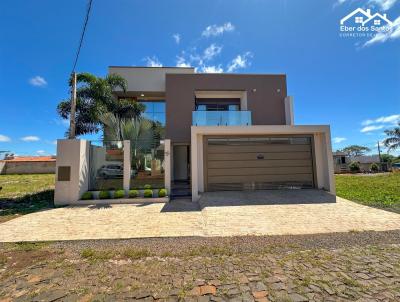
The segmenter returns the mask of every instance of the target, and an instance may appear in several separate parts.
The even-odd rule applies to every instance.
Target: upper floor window
[[[162,100],[158,101],[147,101],[137,100],[141,103],[145,105],[145,110],[142,116],[154,122],[158,122],[163,126],[165,126],[166,116],[165,103],[166,102]]]
[[[199,98],[197,99],[196,100],[196,111],[239,111],[240,109],[240,99],[226,99],[228,98],[214,99]]]

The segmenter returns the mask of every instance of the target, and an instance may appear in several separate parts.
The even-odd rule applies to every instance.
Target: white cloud
[[[360,132],[365,133],[378,130],[383,128],[385,126],[381,125],[372,125],[370,126],[366,126],[361,129]]]
[[[147,57],[143,59],[145,60],[148,67],[161,67],[163,66],[161,62],[160,62],[156,56],[152,56],[154,57]]]
[[[24,136],[26,137],[22,137],[21,140],[27,142],[31,142],[38,141],[41,139],[37,136]]]
[[[2,135],[0,133],[0,142],[7,142],[11,141],[11,140],[8,136]]]
[[[42,150],[39,150],[35,152],[39,155],[43,155],[46,154],[46,151]]]
[[[333,140],[334,143],[338,144],[346,140],[347,140],[347,138],[341,137],[334,137]]]
[[[399,120],[400,122],[400,114],[393,114],[395,115],[384,116],[374,119],[369,119],[365,120],[361,123],[364,127],[365,126],[373,124],[380,124],[378,123],[387,124],[396,124]]]
[[[397,1],[398,0],[370,0],[369,3],[370,4],[374,4],[378,5],[381,9],[385,11],[390,9]]]
[[[373,37],[362,45],[365,47],[370,46],[377,43],[383,43],[389,40],[394,40],[400,38],[400,16],[393,21],[392,26],[391,26],[389,31],[385,32],[380,32],[378,33]]]
[[[223,73],[224,70],[223,69],[221,66],[222,65],[217,65],[219,66],[201,66],[200,68],[200,72],[207,73]]]
[[[191,65],[186,60],[183,56],[177,56],[177,60],[176,65],[178,67],[190,67]]]
[[[235,27],[234,26],[231,22],[227,22],[222,25],[215,25],[217,24],[207,26],[203,32],[202,31],[202,36],[206,37],[222,35],[225,32],[229,32],[234,31]]]
[[[43,87],[47,85],[47,81],[42,77],[40,76],[36,76],[34,77],[30,79],[29,78],[29,83],[34,86],[39,87]]]
[[[230,64],[228,64],[227,69],[228,72],[233,72],[238,69],[241,68],[245,68],[250,65],[249,58],[253,57],[251,56],[253,55],[249,52],[247,52],[241,55],[238,55],[232,60]]]
[[[173,39],[175,40],[176,44],[179,44],[181,40],[181,37],[179,33],[176,33],[172,35]]]
[[[371,5],[373,6],[377,5],[380,9],[386,11],[388,10],[395,5],[398,0],[369,0],[368,3],[371,7]],[[356,2],[353,0],[339,0],[335,3],[335,7],[336,5],[340,5],[346,2],[350,3],[351,2]]]
[[[210,60],[214,58],[216,56],[221,53],[222,49],[222,46],[219,46],[213,43],[214,44],[212,44],[204,50],[203,57],[204,60]]]

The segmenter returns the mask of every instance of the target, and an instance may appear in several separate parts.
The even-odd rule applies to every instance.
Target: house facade
[[[159,140],[152,145],[141,159],[132,158],[131,169],[126,173],[130,179],[123,188],[140,188],[144,183],[166,187],[173,196],[182,190],[194,200],[198,200],[204,192],[235,190],[302,189],[320,189],[335,193],[333,162],[331,147],[330,127],[326,125],[294,125],[293,98],[287,94],[286,74],[216,74],[196,73],[194,68],[160,67],[129,67],[111,66],[108,73],[122,76],[127,82],[127,91],[115,91],[116,98],[131,98],[145,105],[144,119],[150,120],[156,126]],[[137,150],[145,150],[131,141],[132,154],[137,154]],[[97,190],[90,187],[90,180],[88,190]]]

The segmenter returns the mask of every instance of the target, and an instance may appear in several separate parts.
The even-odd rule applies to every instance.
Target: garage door
[[[237,137],[233,138],[223,137],[207,137],[204,150],[205,158],[204,162],[205,186],[205,191],[236,190],[277,189],[289,188],[293,189],[314,187],[313,159],[311,137],[282,137]]]

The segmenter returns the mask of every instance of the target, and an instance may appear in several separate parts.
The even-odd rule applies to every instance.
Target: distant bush
[[[145,184],[144,187],[145,190],[150,189],[152,189],[152,186],[149,184]]]
[[[378,172],[379,170],[379,165],[377,163],[373,163],[372,165],[371,163],[370,170],[373,172]]]
[[[166,189],[160,189],[158,192],[158,197],[164,197],[168,194],[167,193]]]
[[[352,162],[349,164],[349,168],[351,172],[359,172],[360,170],[360,166],[358,162]]]
[[[135,198],[139,196],[139,194],[138,190],[134,189],[132,190],[130,190],[128,196],[129,194],[129,198]]]
[[[114,199],[119,199],[125,197],[125,191],[123,190],[116,190],[114,193]]]
[[[100,191],[99,194],[99,199],[110,199],[111,197],[111,195],[109,191]]]
[[[84,192],[86,193],[82,194],[81,199],[84,200],[92,200],[93,198],[93,193],[91,192]]]
[[[152,198],[153,196],[153,191],[149,189],[145,189],[147,190],[144,190],[144,197],[147,198]]]

